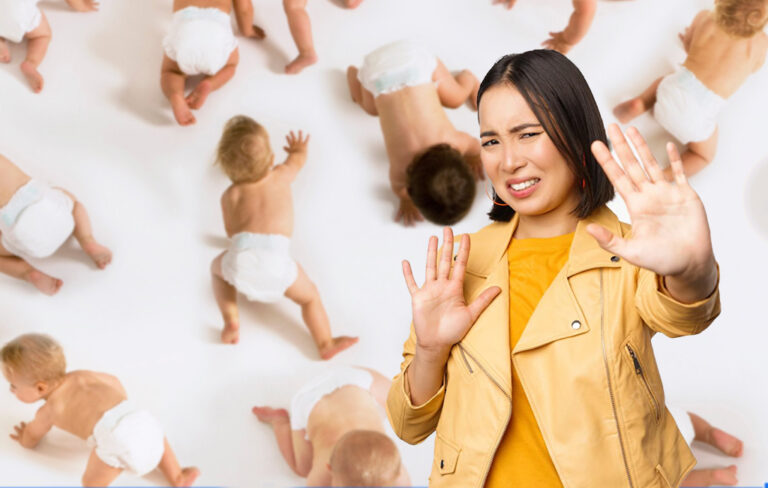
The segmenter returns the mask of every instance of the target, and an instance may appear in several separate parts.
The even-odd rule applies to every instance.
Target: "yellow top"
[[[494,488],[554,488],[563,486],[553,464],[519,377],[513,363],[512,368],[512,415],[506,431],[498,448],[485,487]],[[543,295],[567,261],[574,233],[549,238],[512,239],[507,252],[509,267],[510,350],[514,349],[528,322]]]

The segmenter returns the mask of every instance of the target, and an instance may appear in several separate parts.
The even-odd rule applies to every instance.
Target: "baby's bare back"
[[[107,374],[89,371],[73,371],[66,375],[61,385],[51,394],[46,403],[46,407],[50,409],[54,425],[83,439],[87,439],[93,432],[94,427],[101,418],[104,413],[116,406],[127,398],[126,392],[117,378]]]
[[[174,0],[174,4],[173,8],[174,12],[181,10],[188,7],[211,8],[217,8],[227,13],[231,12],[232,4],[232,0]]]
[[[293,228],[293,209],[290,182],[276,167],[267,176],[255,183],[245,183],[233,184],[224,194],[222,198],[222,207],[226,231],[229,236],[242,232],[246,232],[262,234],[277,234],[291,237]]]
[[[10,161],[6,158],[0,155],[0,208],[6,205],[19,188],[29,181],[30,177]]]
[[[684,64],[705,85],[723,98],[727,98],[733,95],[749,76],[760,68],[764,62],[768,45],[768,37],[765,33],[761,32],[750,38],[740,38],[732,36],[720,28],[711,12],[701,14],[701,19],[694,24],[687,58]]]

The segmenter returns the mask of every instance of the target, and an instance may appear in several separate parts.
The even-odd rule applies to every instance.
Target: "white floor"
[[[570,12],[568,0],[521,0],[512,12],[491,5],[491,0],[366,0],[357,11],[345,11],[329,0],[313,0],[309,7],[321,62],[295,78],[279,74],[294,50],[279,0],[257,3],[257,19],[270,35],[263,43],[241,40],[241,62],[234,81],[210,98],[193,128],[177,128],[158,88],[162,37],[171,15],[171,0],[105,0],[98,14],[71,13],[60,0],[42,2],[55,36],[42,70],[47,81],[43,94],[32,94],[17,71],[23,48],[14,47],[15,62],[0,68],[0,151],[31,174],[70,189],[89,207],[97,237],[114,248],[115,262],[106,272],[96,271],[72,245],[39,266],[66,282],[58,297],[48,298],[19,282],[0,276],[0,342],[30,330],[52,334],[64,344],[71,367],[108,371],[120,376],[133,399],[159,416],[182,463],[199,465],[202,485],[278,487],[301,484],[282,461],[269,430],[250,414],[252,404],[287,406],[292,393],[316,366],[313,346],[292,303],[269,306],[242,303],[243,338],[236,348],[218,344],[219,317],[209,286],[208,263],[226,243],[217,201],[228,182],[211,163],[223,122],[239,112],[255,117],[269,129],[276,149],[289,129],[304,129],[312,134],[309,163],[295,184],[296,219],[294,253],[321,290],[336,333],[361,335],[360,345],[336,358],[337,362],[375,367],[387,375],[396,374],[410,318],[410,303],[400,272],[399,259],[409,258],[421,269],[427,237],[440,229],[427,223],[408,229],[393,223],[394,200],[388,189],[387,162],[377,122],[349,102],[343,70],[380,44],[408,36],[421,36],[452,69],[471,68],[480,78],[500,55],[536,48],[549,31],[564,26]],[[709,212],[716,254],[722,266],[722,316],[699,337],[654,341],[669,402],[691,410],[745,439],[744,457],[736,461],[742,485],[768,482],[768,422],[765,418],[768,323],[765,312],[768,232],[768,150],[764,142],[768,120],[768,70],[761,71],[732,98],[721,117],[721,143],[716,162],[693,181]],[[676,36],[706,3],[698,0],[601,2],[591,33],[570,55],[590,82],[607,123],[613,105],[671,69],[684,55]],[[54,430],[35,451],[27,451],[0,434],[0,485],[77,485],[89,451],[82,441]],[[432,457],[432,439],[414,447],[399,443],[415,484],[426,485]],[[0,394],[0,433],[33,416],[35,408]],[[472,213],[455,229],[463,233],[485,226],[489,203],[481,190]],[[649,115],[637,121],[660,155],[666,135]],[[477,134],[475,115],[463,107],[449,114],[458,127]],[[733,461],[695,445],[701,466],[725,466]],[[157,475],[141,479],[125,474],[115,484],[146,486],[163,482]]]

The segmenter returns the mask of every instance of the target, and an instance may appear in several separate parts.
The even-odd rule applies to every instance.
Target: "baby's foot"
[[[34,269],[26,275],[26,280],[35,286],[40,291],[49,296],[55,295],[60,289],[63,284],[62,280],[50,276],[38,270]]]
[[[82,244],[82,248],[93,261],[99,269],[104,269],[112,262],[112,252],[106,247],[93,240],[91,240]]]
[[[633,98],[616,106],[613,111],[613,113],[619,121],[623,124],[627,123],[638,116],[645,112],[646,108],[644,102],[639,98]]]
[[[195,467],[187,467],[183,468],[176,480],[174,480],[173,486],[178,487],[188,487],[192,485],[199,475],[200,473],[199,469]]]
[[[344,0],[344,3],[347,8],[353,9],[360,5],[361,4],[363,0]]]
[[[707,443],[717,448],[727,455],[734,457],[740,457],[743,452],[743,442],[734,436],[720,429],[713,427],[711,427],[707,435]]]
[[[286,409],[276,409],[269,407],[262,407],[254,406],[252,411],[262,423],[273,424],[282,421],[289,421],[289,415]]]
[[[11,61],[11,57],[9,49],[7,43],[4,39],[0,39],[0,63],[8,63]]]
[[[262,40],[266,38],[266,34],[264,30],[260,27],[254,24],[252,28],[251,32],[247,33],[246,36],[247,37],[259,40]]]
[[[222,343],[229,344],[237,344],[239,341],[239,323],[232,323],[226,324],[221,334],[221,339]]]
[[[328,360],[330,359],[340,352],[356,344],[360,339],[356,337],[342,336],[333,338],[331,342],[319,348],[320,357],[324,360]]]
[[[288,74],[296,74],[300,72],[305,68],[317,62],[318,58],[317,54],[313,50],[313,52],[305,54],[300,54],[290,63],[286,66],[285,71]]]
[[[212,86],[210,81],[206,79],[200,82],[194,90],[187,96],[186,101],[189,108],[196,110],[202,107],[208,96],[212,90]]]
[[[360,96],[360,87],[358,84],[358,69],[354,66],[349,66],[347,70],[347,79],[349,91],[351,97],[353,102],[357,103]]]
[[[189,107],[185,99],[182,97],[177,99],[171,100],[171,103],[175,118],[179,125],[186,126],[194,124],[196,120]]]
[[[24,75],[27,79],[32,89],[36,93],[40,93],[43,88],[43,77],[38,71],[35,65],[34,65],[28,61],[24,61],[21,65],[21,70]]]

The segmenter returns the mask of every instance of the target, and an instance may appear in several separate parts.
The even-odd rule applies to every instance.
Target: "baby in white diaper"
[[[463,70],[454,76],[430,50],[418,42],[405,40],[384,46],[367,55],[361,68],[350,66],[347,72],[347,80],[352,99],[371,115],[378,115],[390,164],[389,178],[391,187],[400,203],[394,220],[410,225],[425,218],[441,225],[453,225],[468,212],[475,197],[476,178],[483,175],[480,160],[480,142],[475,137],[455,129],[445,113],[444,107],[456,108],[467,102],[475,111],[479,81],[469,70]]]
[[[626,123],[652,108],[656,119],[671,135],[688,146],[681,158],[686,175],[695,174],[711,162],[715,155],[718,140],[717,117],[727,98],[733,95],[749,76],[759,70],[765,62],[768,49],[768,36],[763,30],[768,20],[768,0],[716,0],[714,11],[700,11],[689,27],[679,36],[687,53],[686,61],[673,73],[656,80],[640,95],[616,106],[613,112],[620,122]]]
[[[51,39],[51,30],[47,18],[38,7],[39,0],[0,0],[0,63],[10,63],[11,57],[7,42],[20,43],[24,38],[28,41],[26,58],[21,64],[21,70],[35,93],[39,93],[43,88],[44,80],[38,69],[44,58]],[[99,3],[94,0],[66,0],[70,7],[78,12],[97,11]]]
[[[0,273],[29,282],[45,294],[52,295],[59,291],[63,281],[50,276],[35,268],[29,261],[49,257],[74,234],[81,247],[101,270],[112,261],[112,252],[94,239],[89,218],[84,206],[68,191],[50,186],[38,180],[33,179],[6,158],[0,155]]]
[[[260,421],[270,425],[284,459],[297,475],[305,478],[308,486],[358,487],[365,486],[410,486],[410,480],[395,444],[386,434],[381,413],[391,381],[376,371],[353,367],[333,367],[327,369],[293,396],[290,411],[268,407],[254,407],[252,411]]]
[[[262,39],[266,36],[261,28],[253,24],[253,11],[252,0],[174,0],[174,13],[171,27],[163,41],[164,53],[161,77],[161,87],[173,110],[176,121],[183,126],[193,124],[196,120],[191,110],[201,108],[211,92],[221,87],[233,77],[239,60],[239,53],[231,22],[230,13],[233,9],[241,35],[251,38]],[[187,77],[198,75],[204,77],[191,92],[185,96]]]
[[[37,411],[33,421],[15,426],[11,438],[27,448],[34,449],[52,427],[57,427],[87,441],[92,450],[82,480],[82,486],[109,486],[125,469],[141,476],[159,468],[172,486],[191,486],[200,473],[195,467],[181,468],[157,420],[149,413],[134,406],[127,398],[126,392],[118,379],[111,375],[89,371],[66,371],[66,361],[61,346],[50,337],[38,334],[24,334],[6,344],[0,352],[3,374],[10,384],[10,391],[24,403],[46,402]]]
[[[301,131],[296,135],[292,132],[287,136],[284,150],[289,154],[284,164],[274,165],[274,157],[266,130],[248,116],[236,116],[226,123],[218,149],[217,162],[233,183],[221,197],[225,230],[231,239],[229,249],[219,255],[212,263],[213,290],[225,324],[221,337],[223,343],[236,344],[239,340],[239,318],[236,293],[244,294],[251,301],[274,302],[284,295],[301,306],[304,321],[311,334],[321,358],[328,359],[357,342],[357,337],[332,337],[328,318],[317,289],[300,266],[290,256],[290,237],[293,231],[293,207],[291,197],[291,184],[306,161],[309,135],[305,137]]]

